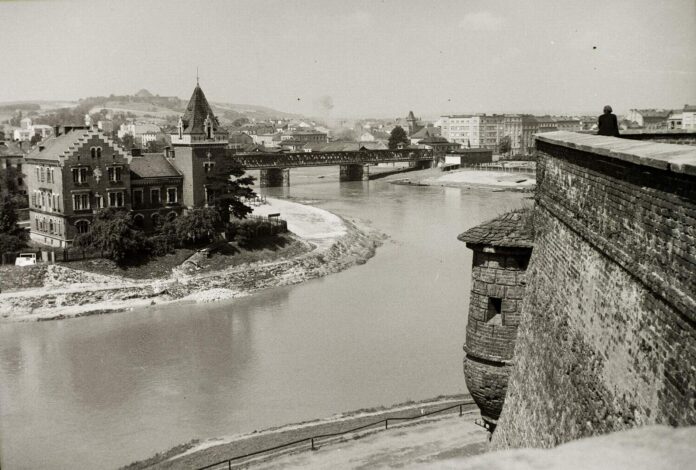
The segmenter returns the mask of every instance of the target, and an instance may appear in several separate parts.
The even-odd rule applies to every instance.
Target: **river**
[[[51,322],[0,324],[0,459],[3,468],[115,468],[190,440],[242,433],[288,423],[330,416],[344,411],[465,392],[462,365],[468,293],[470,288],[471,252],[455,237],[467,228],[524,203],[524,194],[483,190],[392,185],[382,181],[337,183],[338,167],[292,170],[290,188],[262,190],[270,196],[286,196],[297,202],[307,202],[347,218],[358,218],[391,237],[366,264],[295,286],[270,289],[239,300],[211,304],[155,306],[130,312]]]

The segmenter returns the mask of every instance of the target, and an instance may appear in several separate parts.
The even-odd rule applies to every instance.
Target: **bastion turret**
[[[472,283],[465,343],[464,375],[470,393],[480,409],[486,426],[492,433],[502,410],[512,363],[515,343],[526,282],[526,271],[533,248],[532,210],[520,210],[504,214],[460,234],[458,239],[473,251]]]

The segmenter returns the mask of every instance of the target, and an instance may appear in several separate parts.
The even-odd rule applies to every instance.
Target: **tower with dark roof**
[[[418,125],[418,121],[413,112],[414,111],[409,111],[409,113],[406,119],[408,130],[408,135],[410,136],[418,131],[423,127]]]
[[[183,187],[182,202],[184,207],[200,207],[205,206],[209,198],[206,188],[207,174],[213,170],[217,162],[225,158],[229,135],[227,131],[221,127],[198,82],[183,114],[179,119],[175,133],[170,136],[173,148],[173,157],[171,161],[183,176]]]

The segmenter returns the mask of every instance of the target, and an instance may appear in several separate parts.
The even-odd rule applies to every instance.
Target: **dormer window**
[[[212,139],[213,137],[213,128],[212,121],[210,117],[210,115],[209,114],[204,122],[204,124],[205,134],[207,139]]]

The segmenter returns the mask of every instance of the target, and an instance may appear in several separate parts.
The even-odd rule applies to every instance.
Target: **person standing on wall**
[[[612,109],[610,105],[606,105],[603,110],[604,114],[598,117],[598,130],[597,135],[610,136],[619,137],[619,132],[618,123],[616,115],[612,113]]]

